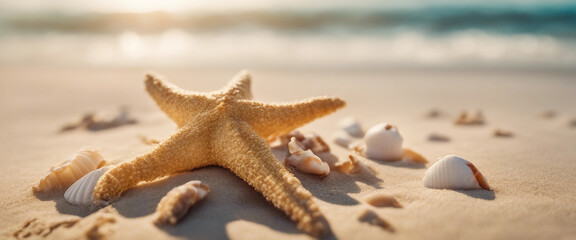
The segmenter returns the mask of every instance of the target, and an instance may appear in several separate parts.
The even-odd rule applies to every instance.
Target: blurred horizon
[[[509,68],[575,69],[576,62],[576,1],[432,1],[415,0],[398,3],[388,3],[380,1],[282,1],[274,2],[253,0],[240,2],[234,1],[123,1],[105,2],[92,0],[79,2],[67,0],[37,1],[12,1],[0,0],[0,64],[37,64],[119,66],[205,66],[255,68],[259,67],[386,68],[392,67]]]

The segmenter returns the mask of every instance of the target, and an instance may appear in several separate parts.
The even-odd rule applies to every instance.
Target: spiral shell
[[[98,181],[103,174],[111,168],[111,166],[107,166],[95,170],[87,174],[81,178],[69,187],[66,191],[64,195],[65,200],[69,203],[75,205],[83,205],[87,206],[91,205],[94,201],[94,194],[93,196],[94,189]]]
[[[88,173],[94,170],[102,167],[107,164],[99,150],[93,147],[84,147],[77,151],[70,160],[67,160],[61,163],[57,166],[51,168],[49,173],[47,174],[33,187],[34,191],[43,192],[67,188],[79,179]]]
[[[402,159],[403,153],[402,147],[403,139],[396,127],[386,123],[381,123],[374,126],[367,131],[364,138],[365,146],[363,153],[367,158],[385,161],[397,161]]]
[[[302,148],[293,136],[291,140],[288,144],[289,148],[290,156],[286,158],[285,163],[293,166],[301,172],[315,174],[319,175],[324,176],[328,175],[330,171],[329,165],[325,162],[324,162],[309,149],[305,151]]]
[[[188,212],[189,208],[199,201],[203,199],[210,191],[209,187],[197,180],[194,180],[186,183],[171,190],[162,198],[157,206],[156,212],[157,216],[155,220],[155,224],[175,224]]]
[[[446,189],[457,189],[461,190],[472,189],[482,189],[491,190],[485,178],[472,163],[460,157],[453,155],[448,155],[441,158],[426,170],[423,182],[424,186],[429,188]]]

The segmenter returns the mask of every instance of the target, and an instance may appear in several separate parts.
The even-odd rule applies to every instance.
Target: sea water
[[[69,6],[73,1],[61,1],[54,5],[36,5],[25,7],[0,1],[0,64],[78,64],[124,66],[192,66],[256,68],[260,67],[361,68],[427,67],[438,68],[519,68],[576,69],[576,1],[410,1],[400,4],[389,1],[308,1],[280,1],[276,4],[264,4],[258,1],[249,1],[244,5],[229,0],[229,6],[213,4],[199,5],[183,4],[180,9],[174,0],[150,6],[151,1],[131,1],[133,8],[107,8],[95,1]],[[138,3],[150,8],[140,9]]]

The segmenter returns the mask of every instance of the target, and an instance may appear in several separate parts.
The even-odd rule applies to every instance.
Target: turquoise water
[[[423,67],[576,68],[576,2],[531,2],[522,4],[489,2],[460,4],[455,2],[444,4],[418,4],[423,2],[413,1],[411,6],[391,6],[374,3],[341,7],[326,4],[308,8],[302,7],[283,8],[277,7],[219,11],[213,9],[171,12],[125,13],[120,12],[62,11],[52,9],[19,13],[4,10],[0,18],[0,63],[41,63],[115,65],[237,66],[246,67],[272,66],[277,67],[382,67],[409,66]]]

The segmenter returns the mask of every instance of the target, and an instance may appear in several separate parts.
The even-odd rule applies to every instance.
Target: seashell
[[[358,220],[361,222],[365,222],[371,225],[378,226],[385,230],[394,231],[394,227],[392,225],[382,218],[375,212],[371,210],[367,209],[366,209],[358,216]]]
[[[423,180],[424,186],[429,188],[446,189],[459,189],[463,190],[468,189],[482,189],[491,190],[485,178],[472,163],[460,157],[453,155],[448,155],[441,158],[426,170]]]
[[[416,163],[424,164],[428,162],[428,160],[420,154],[410,149],[406,148],[404,148],[403,151],[403,158],[404,160]]]
[[[450,138],[448,136],[435,133],[433,133],[429,135],[428,138],[429,141],[440,142],[449,142],[450,140]]]
[[[171,190],[161,199],[157,206],[156,211],[157,216],[155,220],[155,224],[176,224],[188,211],[193,205],[204,198],[210,191],[209,187],[197,180],[194,180],[186,183]]]
[[[95,170],[87,174],[81,178],[69,187],[66,191],[64,195],[65,200],[69,203],[75,205],[82,205],[87,206],[92,205],[94,201],[94,197],[93,193],[96,185],[101,176],[110,169],[113,167],[107,166]]]
[[[441,113],[440,111],[436,109],[433,109],[429,111],[426,115],[426,117],[431,118],[437,118],[441,116],[442,115],[442,111]]]
[[[493,134],[496,137],[513,137],[513,133],[509,131],[498,129],[496,129]]]
[[[351,154],[349,154],[349,161],[336,163],[335,168],[336,171],[348,174],[354,174],[358,173],[363,169],[361,168],[366,167],[363,162],[357,159]]]
[[[33,187],[34,191],[41,192],[67,188],[79,179],[88,173],[94,170],[102,167],[108,163],[103,158],[98,149],[91,147],[84,147],[77,151],[72,158],[61,163],[57,166],[51,168],[49,173],[47,174]]]
[[[330,171],[329,165],[325,162],[324,162],[309,149],[304,151],[301,145],[297,142],[295,137],[292,137],[290,142],[288,143],[289,151],[291,155],[285,159],[285,163],[293,166],[301,172],[315,174],[323,176],[321,177],[328,175]]]
[[[367,131],[364,139],[365,145],[365,149],[363,149],[363,153],[367,158],[386,161],[397,161],[402,159],[403,152],[402,147],[403,139],[396,127],[386,123],[381,123],[374,126]]]
[[[572,127],[576,127],[576,119],[572,119],[570,122],[570,126]]]
[[[380,193],[376,193],[365,198],[365,201],[369,204],[375,207],[385,207],[402,208],[403,206],[392,196]]]
[[[557,116],[557,113],[556,112],[552,110],[547,110],[549,111],[546,111],[539,115],[542,117],[540,118],[551,119]]]
[[[346,132],[342,131],[339,131],[335,133],[333,137],[333,140],[336,144],[345,148],[349,148],[353,141],[351,137]]]
[[[308,150],[309,148],[312,152],[316,153],[329,152],[330,148],[326,142],[318,135],[314,133],[310,135],[305,137],[305,139],[301,141],[301,143],[304,147],[304,149]]]
[[[341,129],[342,129],[349,135],[353,137],[360,138],[364,137],[364,132],[360,124],[356,119],[352,117],[348,117],[340,121],[339,125]]]
[[[474,116],[469,116],[466,111],[463,111],[455,121],[454,123],[457,125],[481,125],[485,124],[485,119],[481,111],[478,111],[476,115]]]

